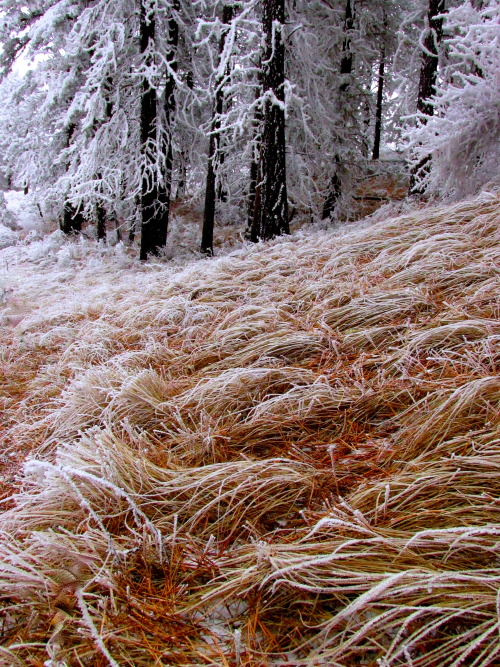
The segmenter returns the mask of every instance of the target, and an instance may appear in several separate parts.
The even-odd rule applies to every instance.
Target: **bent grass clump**
[[[33,450],[6,502],[0,525],[1,663],[7,665],[135,665],[217,665],[315,667],[322,665],[488,666],[500,662],[499,630],[500,446],[499,316],[500,202],[497,195],[485,195],[447,208],[427,209],[339,236],[328,234],[281,240],[164,276],[160,270],[145,275],[124,295],[101,304],[99,311],[39,316],[26,326],[22,348],[2,352],[1,363],[11,385],[6,399],[5,447]],[[22,402],[16,402],[15,382],[22,379]]]

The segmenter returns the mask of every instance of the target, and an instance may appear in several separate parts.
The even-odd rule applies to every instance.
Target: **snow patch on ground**
[[[0,249],[6,248],[13,245],[17,242],[19,238],[17,233],[11,229],[0,223]]]
[[[5,194],[5,201],[7,210],[13,215],[17,224],[25,231],[31,231],[33,230],[42,231],[44,227],[44,222],[42,218],[38,207],[29,194],[27,195],[20,191],[9,190]]]

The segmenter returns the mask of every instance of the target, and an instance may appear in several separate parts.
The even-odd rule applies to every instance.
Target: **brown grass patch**
[[[135,665],[319,666],[370,665],[428,667],[488,666],[499,663],[500,408],[498,279],[500,202],[496,195],[487,195],[446,208],[426,209],[341,236],[322,234],[306,239],[284,239],[165,276],[160,272],[145,275],[143,284],[91,311],[33,319],[20,344],[12,338],[1,351],[5,455],[35,445],[0,521],[2,645],[0,656],[6,665]]]

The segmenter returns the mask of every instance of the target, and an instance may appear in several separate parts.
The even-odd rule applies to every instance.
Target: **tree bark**
[[[59,223],[60,229],[64,234],[68,235],[77,234],[81,232],[84,221],[83,217],[80,211],[75,208],[70,202],[66,201],[64,205],[62,218]],[[76,129],[77,128],[72,122],[67,129],[66,148],[69,148],[73,135]],[[27,194],[27,186],[25,186],[25,194]],[[67,169],[70,167],[67,164]]]
[[[76,210],[74,206],[67,201],[64,206],[63,217],[60,226],[62,232],[67,235],[77,234],[81,232],[84,220],[80,211]]]
[[[355,15],[354,0],[347,0],[344,21],[344,30],[345,36],[343,44],[343,53],[340,66],[341,81],[339,87],[339,99],[344,94],[346,94],[350,85],[350,76],[353,70],[354,58],[351,46],[351,34],[354,29],[355,21]],[[333,217],[339,200],[342,194],[342,180],[340,176],[340,171],[341,161],[340,156],[337,152],[334,157],[333,162],[333,173],[327,195],[324,204],[322,214],[322,219],[327,219]]]
[[[439,60],[439,47],[443,34],[443,18],[439,16],[445,12],[445,0],[429,0],[428,21],[428,30],[423,43],[425,50],[422,55],[422,63],[420,73],[417,106],[417,110],[420,114],[421,122],[426,122],[428,117],[432,117],[434,113],[432,98],[435,94]],[[410,181],[410,194],[424,194],[425,188],[420,182],[431,169],[431,156],[427,155],[412,169]]]
[[[265,38],[265,46],[263,60],[263,91],[265,99],[264,110],[264,123],[260,162],[259,195],[256,199],[256,221],[254,229],[256,239],[269,239],[289,232],[286,174],[285,131],[285,51],[282,31],[285,21],[285,0],[263,0],[263,27]]]
[[[106,212],[104,208],[101,203],[98,203],[96,209],[96,219],[97,239],[105,241],[106,237]]]
[[[355,14],[354,13],[354,0],[347,0],[344,23],[344,28],[345,36],[343,46],[343,56],[342,56],[340,72],[342,74],[351,75],[353,68],[353,53],[351,47],[351,42],[350,35],[354,29]],[[346,81],[341,83],[340,90],[345,91],[349,86],[349,79]]]
[[[216,204],[216,192],[217,170],[220,163],[219,149],[220,145],[220,129],[221,123],[220,119],[223,112],[224,102],[224,82],[228,73],[227,71],[216,78],[215,89],[215,100],[212,118],[206,181],[204,214],[200,252],[209,256],[213,256],[213,240]],[[233,20],[234,10],[233,5],[224,5],[222,21],[226,27],[222,29],[219,45],[219,66],[224,49],[229,23]]]
[[[158,176],[156,171],[155,156],[157,149],[157,95],[156,90],[145,75],[142,84],[141,107],[140,111],[142,166],[141,205],[141,236],[140,259],[145,261],[150,254],[158,255],[161,247],[164,246],[161,218],[158,213]],[[147,11],[146,6],[147,0],[141,0],[140,29],[140,46],[141,54],[146,54],[150,45],[154,44],[155,36],[155,19],[151,11]],[[146,67],[151,67],[153,58],[152,54],[148,53],[145,60]]]
[[[385,77],[385,46],[383,46],[381,52],[379,68],[378,81],[377,97],[376,110],[375,129],[373,150],[372,157],[373,160],[378,160],[380,157],[380,148],[382,132],[382,122],[383,100]]]

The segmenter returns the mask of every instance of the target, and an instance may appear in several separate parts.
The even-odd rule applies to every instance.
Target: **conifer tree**
[[[207,173],[206,180],[204,214],[202,231],[201,252],[209,256],[213,255],[213,241],[216,201],[216,184],[218,168],[221,159],[220,150],[220,131],[224,102],[224,84],[229,73],[223,55],[228,27],[234,15],[234,6],[224,3],[222,17],[222,30],[219,42],[218,72],[215,81],[215,99],[210,132]]]
[[[445,0],[429,0],[427,20],[427,28],[423,43],[422,62],[418,90],[417,111],[420,115],[420,121],[426,123],[428,118],[433,116],[434,112],[433,96],[435,95],[439,60],[439,48],[443,35],[443,13],[445,9]],[[430,169],[430,155],[426,155],[412,169],[410,183],[410,194],[423,194],[425,188],[419,183]]]

